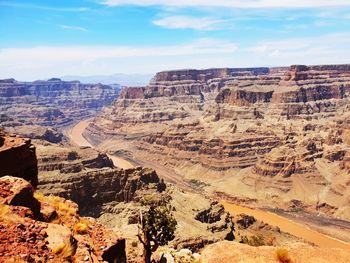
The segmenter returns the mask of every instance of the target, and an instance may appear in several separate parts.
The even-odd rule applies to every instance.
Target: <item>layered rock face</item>
[[[154,170],[139,167],[134,169],[114,169],[106,168],[98,170],[83,171],[75,174],[56,174],[40,176],[40,182],[38,188],[42,193],[57,195],[74,201],[78,204],[82,214],[99,218],[100,222],[129,237],[130,243],[137,240],[136,236],[138,232],[139,212],[147,209],[149,200],[166,200],[166,204],[174,208],[174,215],[179,223],[172,246],[179,248],[189,248],[197,250],[208,244],[228,238],[233,238],[233,226],[229,218],[229,214],[225,212],[221,205],[199,195],[183,192],[173,186],[166,185],[158,176]],[[183,207],[184,202],[188,202],[187,207]]]
[[[103,109],[85,131],[85,135],[95,144],[105,141],[100,147],[112,150],[124,150],[143,164],[161,166],[176,172],[180,178],[189,179],[193,178],[210,182],[216,178],[233,174],[244,168],[248,168],[242,180],[245,186],[256,187],[257,181],[261,180],[261,189],[268,185],[274,197],[287,192],[291,195],[287,199],[298,199],[302,184],[313,185],[309,200],[304,200],[316,209],[318,203],[332,202],[332,207],[344,206],[350,193],[346,192],[341,193],[341,197],[335,197],[334,190],[346,186],[350,175],[340,168],[340,162],[346,154],[349,143],[348,125],[343,122],[349,117],[350,75],[350,65],[296,66],[282,68],[219,69],[170,71],[158,73],[147,87],[126,88],[112,105]],[[323,168],[328,163],[335,167],[344,180],[337,181],[337,187]],[[350,218],[350,213],[340,208],[343,217]],[[293,181],[301,175],[299,182]],[[109,140],[114,142],[115,148]],[[317,194],[321,190],[322,195]]]
[[[107,155],[89,147],[74,147],[67,145],[59,145],[37,140],[33,140],[37,147],[39,176],[39,191],[46,194],[51,194],[73,200],[78,204],[82,215],[92,216],[116,231],[128,237],[128,254],[135,254],[135,248],[131,244],[137,241],[139,211],[145,211],[149,206],[148,200],[163,200],[175,210],[174,215],[179,223],[172,246],[179,248],[188,247],[196,251],[206,244],[226,239],[233,230],[231,221],[221,205],[200,195],[181,191],[176,186],[166,185],[154,170],[140,167],[126,170],[115,168]],[[129,259],[133,263],[132,258],[137,257],[131,255]],[[187,206],[183,207],[185,201]]]
[[[125,262],[125,240],[118,238],[99,223],[107,225],[130,240],[127,246],[128,254],[143,250],[135,247],[131,244],[137,240],[139,213],[148,209],[151,200],[157,200],[171,206],[179,223],[172,246],[180,248],[188,247],[196,251],[207,244],[233,237],[233,226],[228,214],[220,204],[202,196],[181,191],[174,186],[166,185],[154,170],[140,167],[126,170],[115,168],[110,158],[105,154],[88,147],[74,147],[68,144],[56,144],[41,140],[32,140],[37,147],[38,157],[36,158],[35,150],[30,140],[2,134],[0,142],[5,151],[0,154],[3,175],[10,174],[17,177],[4,176],[0,178],[0,239],[1,245],[0,258],[9,259],[20,258],[31,262],[34,258],[46,261],[50,259],[76,262],[85,261],[98,262],[102,261],[115,262]],[[20,177],[28,177],[27,171],[21,165],[30,164],[30,157],[35,157],[35,167],[30,167],[35,173],[35,181],[38,191],[34,193],[33,186]],[[93,218],[79,218],[78,207],[82,215],[98,218],[99,224]],[[130,255],[129,262],[140,262],[137,256]],[[187,200],[193,201],[185,209],[182,204]],[[5,150],[10,150],[11,157],[9,160]]]
[[[83,84],[77,81],[66,82],[59,79],[54,78],[47,81],[19,82],[13,79],[0,80],[0,109],[1,113],[0,120],[0,125],[4,127],[15,127],[25,125],[54,126],[57,127],[70,124],[75,120],[90,116],[102,107],[111,103],[117,96],[119,92],[119,85],[111,86],[99,84]]]
[[[68,174],[73,174],[77,173],[91,169],[108,168],[114,168],[113,163],[106,154],[100,152],[95,150],[88,147],[83,147],[81,148],[73,146],[65,146],[52,143],[48,143],[44,141],[40,140],[33,140],[37,148],[37,153],[39,176],[39,181],[42,177],[46,177],[50,175],[57,175],[57,173]]]
[[[140,168],[127,170],[119,169],[106,169],[81,172],[81,173],[61,175],[60,178],[48,176],[42,177],[38,188],[41,192],[60,196],[74,201],[78,203],[82,213],[98,216],[100,215],[102,205],[113,201],[120,202],[130,202],[139,195],[142,195],[142,190],[149,189],[150,191],[159,192],[165,188],[160,180],[154,171]]]
[[[19,177],[29,181],[35,186],[37,185],[38,181],[37,161],[36,154],[34,146],[29,139],[22,138],[8,135],[0,131],[0,158],[1,162],[0,171],[0,177],[2,176],[9,175]]]

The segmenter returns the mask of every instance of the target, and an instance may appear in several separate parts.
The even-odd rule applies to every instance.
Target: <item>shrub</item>
[[[240,243],[243,243],[252,246],[262,246],[266,245],[266,243],[264,237],[262,235],[258,234],[259,235],[254,235],[250,237],[244,236],[241,239]]]
[[[76,216],[77,212],[75,208],[68,205],[66,200],[60,197],[56,196],[44,196],[42,193],[38,192],[34,192],[34,197],[41,202],[47,203],[48,204],[54,208],[57,213],[58,217],[56,223],[62,223],[70,227],[72,226],[72,222],[74,222],[74,217]]]
[[[12,213],[9,206],[7,205],[0,204],[0,222],[9,223],[23,223],[25,219],[16,214]]]
[[[76,151],[72,151],[68,153],[67,157],[68,161],[72,161],[78,159],[79,156],[77,152]]]
[[[156,251],[159,246],[163,246],[168,244],[168,242],[174,239],[174,233],[176,228],[177,222],[167,207],[163,206],[156,206],[158,207],[151,206],[150,209],[141,216],[139,229],[142,231],[138,233],[138,239],[143,245],[145,251],[144,256],[144,263],[150,263],[151,259],[152,253]]]
[[[56,247],[57,248],[52,249],[52,252],[57,255],[57,257],[64,260],[70,260],[74,253],[74,249],[73,248],[70,244],[65,244],[63,243]]]
[[[287,249],[285,248],[278,248],[276,252],[276,257],[279,262],[284,263],[292,263],[292,260]]]
[[[195,179],[191,179],[190,181],[189,179],[189,182],[193,187],[198,188],[202,188],[208,186],[210,186],[210,184],[208,184],[199,180]]]
[[[80,221],[74,225],[74,229],[73,227],[75,233],[81,234],[84,235],[82,234],[87,234],[89,229],[89,222],[87,220],[81,219],[80,220]]]

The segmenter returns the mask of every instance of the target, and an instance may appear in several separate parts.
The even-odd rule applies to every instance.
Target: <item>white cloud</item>
[[[266,66],[287,66],[293,64],[331,64],[350,63],[350,32],[329,34],[317,37],[297,38],[288,38],[281,40],[267,40],[240,47],[233,42],[211,39],[201,39],[191,43],[177,45],[145,47],[111,46],[92,46],[56,47],[8,48],[0,49],[0,64],[2,68],[0,72],[0,78],[7,78],[12,77],[22,80],[32,80],[67,75],[107,75],[117,73],[153,73],[164,70],[187,68],[239,67]]]
[[[178,45],[151,47],[104,46],[86,46],[60,47],[46,46],[26,48],[6,48],[0,49],[0,65],[2,65],[2,69],[0,73],[0,78],[14,77],[22,79],[34,79],[60,75],[88,75],[120,73],[132,73],[134,72],[147,73],[156,61],[161,61],[163,67],[167,62],[175,60],[180,57],[186,57],[214,55],[231,54],[237,50],[237,46],[231,42],[222,41],[211,39],[200,39],[191,43]],[[162,70],[161,65],[157,69]],[[116,69],[121,66],[121,70]]]
[[[173,29],[185,29],[206,30],[212,30],[221,28],[220,24],[221,24],[227,21],[223,20],[222,20],[210,18],[201,18],[186,16],[168,16],[170,17],[166,17],[159,19],[153,21],[153,24],[163,27]]]
[[[61,25],[59,25],[60,28],[70,30],[85,32],[89,32],[88,31],[86,28],[77,26]]]
[[[11,1],[12,2],[6,1],[2,1],[4,2],[0,2],[0,6],[15,8],[32,9],[36,9],[49,11],[66,12],[84,12],[89,10],[90,9],[86,7],[68,8],[53,7],[41,5],[26,4],[24,3],[19,3]]]
[[[350,44],[350,33],[334,33],[317,37],[301,38],[291,38],[282,40],[270,41],[262,41],[255,46],[246,48],[246,51],[255,53],[259,58],[269,62],[271,64],[277,65],[294,64],[327,64],[350,63],[350,51],[348,47]]]
[[[147,6],[151,6],[158,5],[156,6],[177,7],[216,7],[239,8],[307,8],[324,7],[339,6],[337,7],[346,6],[350,6],[350,0],[282,0],[165,0],[105,0],[100,3],[109,6],[130,5]]]

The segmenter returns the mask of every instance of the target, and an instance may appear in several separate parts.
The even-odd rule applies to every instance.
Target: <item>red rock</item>
[[[30,208],[34,215],[34,216],[38,216],[40,212],[40,203],[33,196],[33,192],[34,190],[31,184],[21,178],[12,177],[8,176],[0,177],[0,203],[8,205],[17,206],[22,206]]]
[[[3,141],[2,146],[0,143],[0,160],[2,165],[0,167],[0,177],[2,176],[9,175],[22,178],[26,180],[30,181],[33,186],[36,186],[38,182],[37,176],[38,172],[37,167],[37,160],[35,151],[35,147],[32,145],[30,140],[22,138],[13,138],[1,132],[0,133],[0,137]]]

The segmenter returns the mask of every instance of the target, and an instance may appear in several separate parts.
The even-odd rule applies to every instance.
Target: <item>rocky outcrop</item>
[[[87,170],[91,169],[108,168],[114,168],[113,163],[111,159],[104,153],[100,152],[89,147],[84,147],[80,148],[78,147],[65,145],[65,146],[52,143],[48,143],[42,140],[33,140],[37,147],[37,153],[39,176],[39,180],[43,177],[52,174],[57,174],[58,172],[64,174],[69,174],[76,173]]]
[[[321,248],[313,247],[309,245],[297,243],[284,248],[266,247],[268,246],[254,247],[234,242],[224,241],[216,243],[205,248],[202,252],[200,260],[201,263],[215,263],[238,262],[252,263],[259,262],[269,262],[273,263],[284,262],[331,262],[335,260],[342,263],[348,262],[350,254],[349,250],[343,249]]]
[[[0,171],[0,177],[2,176],[9,175],[22,178],[31,182],[35,186],[37,185],[38,181],[37,173],[38,174],[36,154],[34,145],[31,142],[31,140],[18,137],[11,135],[6,134],[0,131],[0,158],[1,162]]]
[[[171,245],[178,248],[186,247],[198,250],[207,244],[222,240],[232,235],[233,229],[228,215],[220,204],[202,196],[180,191],[178,188],[164,183],[163,179],[160,179],[154,170],[140,167],[126,170],[114,168],[108,156],[89,147],[74,147],[67,145],[57,145],[37,140],[33,140],[37,146],[39,174],[39,184],[38,189],[45,194],[51,194],[73,200],[78,204],[82,214],[95,217],[102,223],[129,236],[127,245],[128,253],[135,254],[135,248],[131,244],[137,242],[137,225],[139,221],[139,212],[147,209],[150,201],[157,200],[173,207],[176,219],[180,222],[176,233],[176,237]],[[52,217],[49,210],[46,217]],[[183,207],[184,202],[188,202],[188,206]]]
[[[305,139],[297,144],[291,144],[287,146],[283,146],[275,148],[270,152],[263,157],[255,166],[254,171],[262,176],[274,176],[279,175],[283,177],[288,177],[295,173],[300,174],[311,172],[315,171],[314,160],[323,157],[323,149],[321,139],[320,137],[316,138]]]
[[[198,195],[182,192],[175,187],[166,185],[158,176],[154,170],[139,167],[134,169],[106,169],[91,171],[86,171],[73,174],[47,175],[40,178],[39,190],[44,193],[48,193],[70,199],[77,203],[83,215],[98,217],[101,222],[109,227],[128,234],[131,241],[136,241],[140,211],[144,211],[151,202],[164,203],[173,208],[174,215],[179,224],[175,234],[175,238],[170,245],[177,248],[190,248],[197,251],[207,244],[226,239],[233,239],[233,227],[229,215],[220,204]],[[183,202],[187,202],[187,207],[183,206]]]
[[[77,81],[62,81],[56,78],[45,81],[21,82],[12,79],[0,80],[0,112],[6,112],[6,116],[0,117],[0,125],[4,127],[16,127],[24,125],[33,125],[57,127],[68,125],[77,120],[85,117],[89,117],[104,106],[109,104],[118,96],[119,90],[119,85],[112,86],[97,84],[83,84]]]
[[[222,78],[230,76],[251,75],[259,75],[268,74],[270,68],[221,68],[217,69],[195,70],[189,70],[167,71],[157,73],[152,82],[158,82],[177,81],[192,80],[204,82],[213,79]]]
[[[61,198],[46,197],[38,193],[35,193],[31,185],[23,179],[6,176],[0,179],[0,260],[6,262],[18,261],[35,262],[39,261],[44,262],[50,261],[61,262],[126,262],[125,247],[125,240],[118,237],[93,219],[80,217],[77,212],[77,205]],[[51,211],[52,216],[48,217],[47,211]]]
[[[233,105],[242,106],[248,106],[255,103],[265,103],[270,102],[273,92],[274,91],[263,92],[259,92],[240,90],[222,89],[219,93],[215,100],[218,103],[225,103]]]
[[[72,200],[78,204],[82,213],[95,216],[95,217],[100,215],[102,205],[113,201],[122,202],[132,202],[134,199],[139,200],[142,196],[143,190],[153,192],[163,189],[161,181],[154,170],[143,168],[137,168],[135,169],[108,169],[89,171],[72,174],[62,174],[59,178],[56,176],[45,176],[41,178],[38,188],[42,193],[57,195]]]

